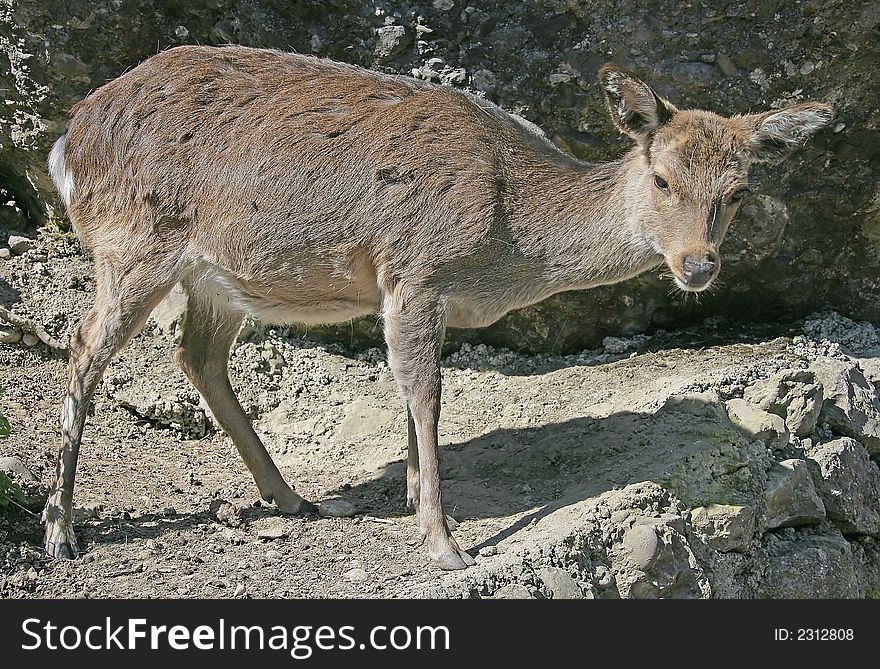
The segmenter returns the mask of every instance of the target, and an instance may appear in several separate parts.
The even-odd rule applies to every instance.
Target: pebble
[[[11,252],[16,255],[20,255],[35,248],[33,240],[21,236],[13,235],[8,238],[8,245]]]
[[[342,575],[344,579],[350,582],[361,582],[367,578],[367,572],[362,568],[357,567],[349,570]]]
[[[276,519],[276,521],[269,525],[259,529],[257,535],[259,539],[268,540],[274,540],[288,537],[290,533],[290,528],[279,519]]]
[[[352,503],[341,499],[327,499],[318,503],[318,512],[320,516],[327,517],[351,517],[355,515],[356,509]]]
[[[246,586],[242,583],[238,583],[235,588],[233,593],[233,597],[236,598],[243,597],[247,592]]]
[[[21,341],[24,345],[28,347],[32,347],[36,345],[40,341],[38,337],[31,333],[24,333],[22,336]]]
[[[483,557],[488,557],[493,556],[498,554],[498,550],[497,546],[484,546],[479,551],[479,555]]]
[[[16,344],[20,342],[23,335],[21,330],[12,326],[0,326],[0,343],[7,344]]]
[[[242,525],[242,520],[238,513],[238,509],[232,504],[225,500],[219,499],[212,502],[210,506],[210,510],[221,524],[231,527],[238,527]]]
[[[36,483],[38,480],[27,467],[20,458],[13,456],[7,457],[0,457],[0,472],[12,475],[22,482]]]
[[[10,249],[5,247],[1,248],[0,249],[0,259],[5,260],[7,260],[11,258],[12,253]]]

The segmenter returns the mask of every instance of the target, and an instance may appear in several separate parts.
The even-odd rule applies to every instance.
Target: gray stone
[[[21,339],[21,343],[30,348],[38,344],[41,340],[35,334],[28,332],[23,332]]]
[[[355,505],[348,501],[340,499],[329,499],[318,502],[318,512],[320,516],[329,517],[353,517],[356,513],[356,509]]]
[[[10,249],[6,247],[0,247],[0,259],[4,260],[8,260],[12,257],[12,253]]]
[[[642,571],[648,569],[658,552],[659,542],[657,534],[651,526],[637,524],[628,530],[623,538],[623,545],[629,554],[628,561],[631,566]]]
[[[360,567],[356,567],[346,571],[343,575],[343,577],[346,581],[354,583],[361,582],[367,579],[368,575],[365,569]]]
[[[389,58],[402,52],[410,43],[411,37],[404,26],[398,25],[388,25],[377,29],[377,43],[375,49],[376,55],[382,58]]]
[[[765,380],[760,381],[747,388],[744,393],[744,399],[756,404],[760,409],[782,417],[791,433],[800,438],[809,436],[814,430],[821,410],[823,397],[822,386],[817,383],[814,373],[808,370],[792,369],[783,371]]]
[[[815,360],[810,367],[822,383],[825,397],[819,419],[826,422],[836,433],[855,438],[864,445],[871,454],[880,454],[880,403],[872,385],[866,380],[862,372],[855,365],[828,357]]]
[[[731,422],[746,436],[750,439],[758,439],[771,449],[781,449],[788,445],[789,439],[789,433],[785,421],[779,416],[768,412],[745,400],[739,398],[728,400],[725,404]]]
[[[860,567],[849,543],[840,533],[827,528],[814,534],[807,528],[800,530],[786,530],[781,537],[769,532],[765,536],[764,545],[768,558],[768,564],[762,580],[754,591],[757,598],[781,599],[857,598],[862,595],[858,582]]]
[[[20,255],[35,248],[35,244],[33,240],[22,236],[12,235],[8,239],[8,246],[11,252],[16,255]]]
[[[828,517],[846,534],[865,534],[880,538],[880,470],[871,460],[865,448],[852,438],[846,437],[810,448],[807,456],[817,464],[821,477],[817,482],[817,489],[824,503]]]
[[[527,587],[519,584],[509,584],[504,586],[503,586],[494,592],[493,597],[495,599],[534,599],[535,597]]]
[[[755,532],[756,524],[756,515],[754,509],[748,506],[721,504],[712,504],[704,507],[697,507],[691,510],[690,524],[693,528],[710,547],[721,552],[745,552],[749,547]]]
[[[395,18],[400,24],[378,50],[379,66],[403,75],[423,57],[436,56],[467,72],[492,71],[496,82],[474,75],[474,87],[491,93],[491,100],[508,109],[528,109],[531,119],[560,136],[578,134],[585,141],[569,143],[578,157],[592,162],[615,157],[626,145],[608,120],[595,80],[597,64],[607,60],[609,45],[621,43],[620,4],[604,0],[588,5],[577,2],[509,3],[438,2],[328,3],[328,10],[316,12],[313,3],[245,2],[241,0],[192,0],[182,12],[179,3],[145,3],[123,0],[91,6],[46,0],[20,3],[0,17],[6,52],[0,86],[5,91],[0,102],[0,162],[26,222],[62,213],[44,164],[50,147],[67,121],[67,109],[110,77],[141,61],[160,45],[230,41],[307,53],[317,46],[322,56],[355,63],[375,65],[378,39],[367,31]],[[875,98],[880,75],[860,45],[872,44],[874,23],[864,18],[862,3],[843,5],[821,27],[836,33],[822,55],[823,63],[836,62],[840,67],[819,66],[819,58],[806,52],[804,32],[815,18],[810,3],[779,3],[779,11],[761,11],[735,26],[701,4],[685,15],[655,1],[634,7],[624,23],[634,31],[625,40],[652,59],[651,83],[683,106],[727,112],[764,109],[774,100],[784,102],[799,88],[798,99],[846,98],[849,112],[861,114],[864,124],[849,123],[839,136],[827,129],[768,174],[766,191],[788,206],[789,230],[757,208],[742,207],[724,245],[723,288],[696,311],[758,320],[784,313],[803,316],[828,302],[880,323],[880,296],[865,288],[880,269],[880,228],[872,158],[879,149]],[[681,298],[661,272],[650,272],[623,284],[567,293],[530,308],[517,310],[485,331],[449,331],[451,346],[469,340],[543,352],[568,352],[598,347],[603,337],[691,323],[694,314],[677,306]],[[330,327],[309,327],[309,333],[358,345],[383,339],[374,316]],[[582,77],[555,88],[547,79],[565,56]],[[826,198],[814,187],[812,167],[830,160],[842,167],[823,174],[823,186],[840,193],[840,198]],[[794,264],[767,260],[791,254],[789,232],[796,228],[805,251]],[[422,54],[407,53],[419,21],[434,32],[421,31]],[[780,53],[792,54],[793,75],[780,77]],[[755,48],[754,34],[773,34],[773,50]],[[763,89],[746,74],[761,68]],[[816,64],[806,77],[799,73],[807,61]],[[401,27],[410,33],[403,42],[397,38]],[[840,272],[840,257],[847,258],[847,272]],[[854,73],[842,81],[839,71]]]
[[[38,483],[37,479],[19,457],[12,456],[0,457],[0,471],[15,478],[20,484],[29,483]]]
[[[258,538],[264,540],[273,540],[285,538],[290,535],[291,529],[286,522],[279,518],[270,518],[258,529],[257,534]]]
[[[167,335],[174,335],[177,331],[186,311],[187,305],[187,295],[178,283],[154,309],[150,316],[151,320],[156,323],[160,331]]]
[[[539,578],[551,593],[553,599],[583,599],[584,595],[574,578],[566,571],[557,567],[546,567],[537,571]]]
[[[15,344],[20,342],[22,338],[22,331],[14,326],[0,324],[0,344]]]
[[[798,526],[817,523],[826,517],[825,508],[815,489],[806,461],[797,459],[789,459],[774,465],[768,473],[768,478],[765,497],[766,506],[765,510],[764,527],[768,529]]]

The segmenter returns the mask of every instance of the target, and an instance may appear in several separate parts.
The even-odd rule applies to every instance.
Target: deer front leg
[[[461,569],[474,564],[474,559],[461,549],[449,529],[443,509],[441,496],[437,428],[440,410],[441,380],[439,361],[445,323],[444,315],[437,301],[397,300],[389,296],[386,300],[383,312],[389,364],[408,407],[409,439],[407,490],[416,506],[421,532],[431,559],[443,569]]]

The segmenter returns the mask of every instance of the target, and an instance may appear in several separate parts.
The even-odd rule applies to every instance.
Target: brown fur
[[[243,455],[263,497],[292,513],[313,510],[282,479],[241,408],[227,380],[226,357],[245,313],[276,322],[330,322],[375,312],[383,315],[391,368],[406,400],[409,420],[408,497],[417,510],[431,558],[447,569],[474,563],[449,533],[441,504],[437,443],[440,390],[439,355],[446,326],[486,326],[511,310],[558,292],[620,281],[666,261],[682,289],[701,290],[717,275],[717,249],[737,206],[729,197],[746,183],[747,164],[785,147],[786,137],[816,131],[831,115],[825,105],[802,105],[794,122],[783,112],[727,119],[705,111],[679,111],[630,74],[607,66],[600,74],[612,119],[638,143],[621,161],[591,166],[568,157],[519,120],[486,101],[458,91],[305,56],[243,48],[180,47],[159,54],[93,93],[74,109],[69,129],[50,156],[51,169],[73,225],[97,265],[98,296],[71,344],[70,387],[62,412],[62,444],[56,488],[47,505],[46,551],[59,557],[77,554],[70,516],[76,459],[88,402],[108,361],[141,326],[154,305],[179,281],[190,295],[184,335],[176,358]],[[668,182],[666,191],[655,186],[655,174]]]

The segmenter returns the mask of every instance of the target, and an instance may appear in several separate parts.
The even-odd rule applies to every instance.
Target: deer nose
[[[709,281],[717,263],[717,257],[713,254],[709,254],[701,258],[689,255],[684,258],[683,265],[683,273],[688,285],[701,286]]]

